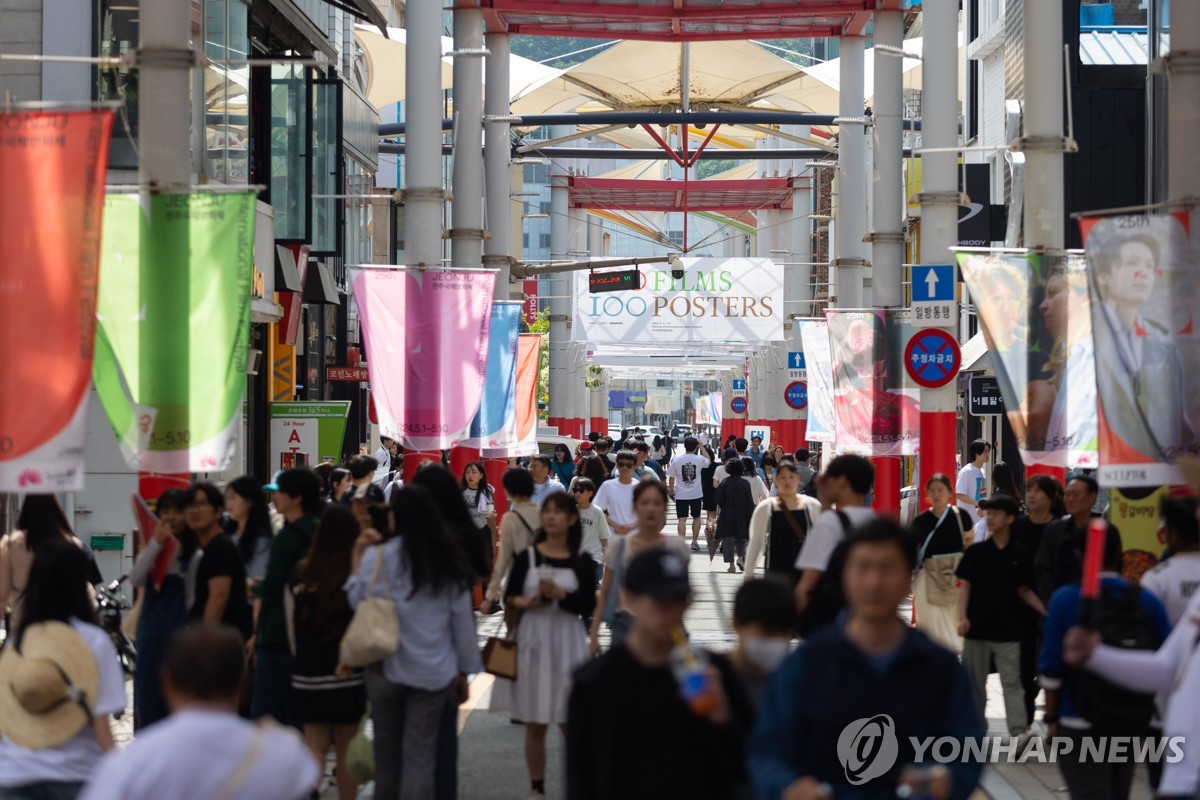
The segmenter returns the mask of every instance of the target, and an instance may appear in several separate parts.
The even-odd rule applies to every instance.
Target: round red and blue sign
[[[808,389],[807,384],[803,381],[794,381],[787,386],[785,390],[785,401],[789,408],[796,410],[802,410],[806,408],[808,404]]]
[[[742,414],[747,411],[748,405],[746,398],[738,396],[740,397],[735,397],[731,400],[730,407],[733,413]]]
[[[918,385],[927,388],[938,388],[946,385],[955,379],[961,367],[962,356],[956,338],[945,330],[934,328],[927,328],[919,331],[912,336],[905,350],[905,365],[908,373]]]

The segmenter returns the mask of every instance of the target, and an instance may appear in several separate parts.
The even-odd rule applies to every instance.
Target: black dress
[[[790,510],[783,507],[773,510],[769,524],[769,541],[766,571],[787,578],[793,585],[799,580],[799,571],[794,567],[808,532],[809,519],[803,504],[800,508]],[[789,514],[796,525],[794,527],[788,520]]]
[[[339,644],[354,614],[341,589],[336,590],[339,597],[333,600],[319,598],[316,592],[293,585],[288,588],[294,600],[293,625],[295,644],[292,681],[292,714],[296,722],[314,724],[357,724],[365,714],[367,698],[363,670],[356,670],[347,678],[336,677],[335,670],[339,660]],[[329,619],[323,619],[319,612],[336,604],[338,608]]]
[[[714,475],[718,465],[714,459],[710,459],[710,465],[701,470],[702,498],[702,505],[704,510],[710,512],[715,511],[717,509],[715,495],[716,491],[713,486]]]

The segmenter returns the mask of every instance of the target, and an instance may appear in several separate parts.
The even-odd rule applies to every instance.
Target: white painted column
[[[510,300],[510,267],[513,254],[511,234],[513,218],[511,200],[509,123],[494,120],[509,115],[510,79],[510,43],[508,33],[489,33],[484,37],[489,53],[486,59],[485,112],[488,119],[484,126],[485,140],[484,160],[486,205],[486,229],[489,237],[483,241],[483,262],[485,267],[498,270],[495,294],[497,300]],[[521,217],[516,214],[518,224]]]
[[[552,425],[561,425],[570,415],[568,343],[569,337],[568,322],[571,309],[569,297],[573,278],[573,273],[555,273],[541,280],[541,286],[546,288],[550,294],[549,357],[549,397],[548,422]],[[566,261],[570,247],[569,230],[568,163],[553,160],[550,165],[551,183],[550,255],[553,261]],[[551,139],[567,136],[573,132],[573,126],[552,126]]]
[[[902,229],[902,106],[903,90],[901,68],[903,58],[890,52],[902,48],[903,18],[900,11],[879,11],[875,13],[875,24],[873,160],[873,199],[872,278],[874,306],[878,308],[893,308],[905,305],[902,290],[903,236]]]
[[[865,179],[866,142],[863,125],[843,122],[838,129],[838,194],[835,201],[836,235],[835,259],[837,279],[836,296],[838,307],[862,307],[865,264],[865,247],[862,240],[867,233]],[[857,37],[841,37],[839,117],[855,119],[862,118],[864,113],[864,65],[865,39]]]
[[[1061,249],[1065,242],[1063,147],[1064,115],[1062,6],[1056,3],[1047,3],[1042,0],[1023,0],[1025,41],[1023,51],[1025,83],[1023,148],[1026,156],[1024,220],[1026,247]],[[1172,10],[1182,3],[1174,2]]]
[[[438,77],[441,66],[441,49],[442,11],[440,4],[428,2],[414,2],[407,5],[406,93],[405,98],[406,147],[404,168],[405,188],[405,241],[406,259],[409,265],[437,269],[441,267],[444,193],[442,186],[442,97]]]
[[[1166,58],[1168,77],[1168,197],[1173,200],[1200,197],[1200,151],[1195,142],[1196,131],[1200,128],[1200,3],[1176,0],[1170,4],[1170,52]],[[1194,241],[1197,235],[1194,229],[1192,234]]]
[[[478,268],[482,266],[483,250],[483,188],[484,170],[482,144],[484,35],[482,11],[477,7],[459,3],[453,12],[453,24],[455,56],[453,70],[455,124],[453,145],[451,257],[451,264],[455,269]]]

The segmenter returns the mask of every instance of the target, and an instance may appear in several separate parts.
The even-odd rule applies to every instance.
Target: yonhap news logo
[[[856,720],[848,724],[840,734],[837,744],[838,757],[844,769],[847,782],[856,787],[886,774],[894,767],[899,754],[899,745],[895,730],[894,720],[887,714]]]

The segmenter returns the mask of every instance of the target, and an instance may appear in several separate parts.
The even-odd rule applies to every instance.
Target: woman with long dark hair
[[[556,478],[564,487],[568,487],[575,473],[575,465],[570,448],[565,444],[559,442],[554,448],[551,458],[551,475]]]
[[[1012,468],[1006,462],[1000,461],[995,463],[992,469],[991,480],[992,491],[988,498],[1000,495],[1006,495],[1016,500],[1021,515],[1025,514],[1026,508]],[[985,514],[981,513],[981,517],[976,522],[973,529],[973,542],[983,542],[988,536]]]
[[[31,494],[26,496],[16,522],[16,530],[0,539],[0,615],[7,608],[11,608],[9,630],[19,629],[22,619],[23,602],[33,562],[38,552],[46,545],[60,541],[70,541],[88,553],[91,567],[85,579],[89,585],[100,582],[101,578],[93,560],[81,541],[73,535],[69,522],[54,496],[46,494]]]
[[[137,637],[138,656],[134,676],[135,722],[139,729],[164,719],[170,713],[161,689],[160,668],[164,661],[169,643],[176,632],[183,626],[195,592],[193,563],[199,551],[198,539],[185,525],[185,510],[188,500],[183,490],[172,488],[163,492],[156,504],[156,512],[160,521],[150,541],[146,543],[129,574],[130,583],[142,589],[142,607],[138,618]],[[154,568],[163,550],[173,537],[176,541],[176,553],[171,559],[161,579],[153,579]]]
[[[607,467],[603,458],[597,455],[583,457],[577,466],[576,479],[583,478],[591,480],[597,490],[605,481],[609,479],[611,470]]]
[[[523,612],[516,630],[518,668],[516,681],[498,680],[493,690],[493,710],[510,709],[514,719],[525,724],[525,754],[532,787],[531,798],[545,796],[546,736],[549,725],[566,726],[571,673],[590,658],[582,620],[590,617],[595,605],[594,578],[595,564],[587,554],[581,554],[582,528],[576,501],[570,494],[558,493],[546,497],[541,510],[541,524],[533,545],[515,558],[506,586],[506,605]]]
[[[955,495],[951,479],[943,473],[936,473],[927,480],[925,488],[930,508],[917,516],[913,523],[913,530],[920,547],[918,555],[917,573],[913,583],[913,606],[918,628],[935,641],[956,653],[962,650],[962,639],[957,630],[957,603],[948,604],[947,593],[929,585],[941,575],[931,577],[930,570],[938,566],[937,558],[961,555],[973,540],[971,517],[967,512],[952,505]],[[931,594],[938,595],[939,603],[932,602]]]
[[[702,506],[705,513],[705,520],[706,538],[711,539],[710,529],[714,527],[715,513],[717,509],[715,495],[714,479],[719,463],[712,448],[706,445],[701,445],[699,452],[708,459],[709,465],[701,470],[700,478],[702,491]]]
[[[226,530],[236,541],[245,566],[248,580],[253,581],[261,580],[265,573],[269,558],[273,531],[266,496],[259,481],[248,475],[237,478],[225,487],[226,508],[231,524]]]
[[[93,565],[88,552],[52,531],[34,555],[24,593],[23,619],[9,644],[13,652],[4,654],[6,659],[22,654],[29,656],[24,676],[37,669],[35,652],[55,635],[84,643],[94,662],[98,678],[93,697],[90,691],[79,699],[86,707],[75,733],[52,730],[58,726],[48,720],[45,708],[33,708],[23,703],[16,683],[22,679],[13,671],[0,690],[18,695],[13,701],[31,717],[16,730],[13,719],[5,719],[8,734],[0,740],[0,797],[27,798],[76,798],[103,754],[114,746],[109,716],[126,710],[123,673],[108,633],[99,626],[87,582]],[[64,656],[61,663],[45,677],[79,681],[79,664]],[[44,742],[22,746],[13,741],[37,734]],[[51,631],[47,622],[70,626],[71,631]]]
[[[293,719],[302,725],[306,744],[318,764],[324,764],[330,747],[335,749],[337,789],[340,800],[354,800],[358,787],[346,764],[347,746],[356,733],[366,706],[364,674],[361,670],[338,676],[339,644],[353,616],[344,586],[351,573],[351,555],[360,530],[354,511],[332,503],[325,510],[317,527],[312,546],[306,558],[299,563],[291,586],[293,649],[292,702]]]
[[[750,524],[755,507],[755,490],[746,475],[747,469],[743,459],[734,458],[725,464],[727,478],[717,487],[715,497],[717,509],[716,537],[729,573],[736,573],[740,570],[745,570],[745,560],[750,532]],[[762,491],[764,500],[767,493]],[[715,556],[710,553],[710,561]]]
[[[350,488],[352,480],[349,470],[343,467],[336,467],[330,471],[328,480],[329,484],[329,501],[335,503],[340,503],[347,490]]]
[[[381,672],[368,671],[367,686],[372,711],[376,763],[375,796],[381,800],[425,800],[434,796],[439,727],[448,703],[460,703],[467,697],[467,675],[482,671],[470,593],[474,575],[444,521],[431,492],[423,486],[409,484],[392,495],[392,516],[397,534],[383,544],[379,531],[365,530],[356,540],[346,589],[351,605],[356,607],[368,597],[390,598],[395,606],[401,631],[398,650],[382,662]],[[375,564],[381,559],[381,568],[375,576]]]
[[[464,498],[459,484],[448,470],[439,464],[427,463],[419,467],[411,483],[423,487],[431,493],[446,525],[473,573],[475,583],[485,581],[491,574],[492,549],[491,538],[487,531],[478,528]]]
[[[1063,486],[1056,478],[1043,474],[1029,476],[1026,482],[1025,501],[1027,512],[1016,520],[1011,529],[1011,540],[1025,547],[1031,554],[1036,554],[1047,526],[1066,514],[1063,498]],[[1036,696],[1040,689],[1037,677],[1037,658],[1040,651],[1039,638],[1040,616],[1026,605],[1022,604],[1020,651],[1021,680],[1024,694],[1027,721],[1032,724]]]
[[[493,488],[489,484],[484,466],[479,460],[467,464],[461,477],[461,485],[462,495],[474,523],[483,536],[484,534],[494,549],[495,525],[495,496]],[[489,551],[488,565],[493,560]]]

